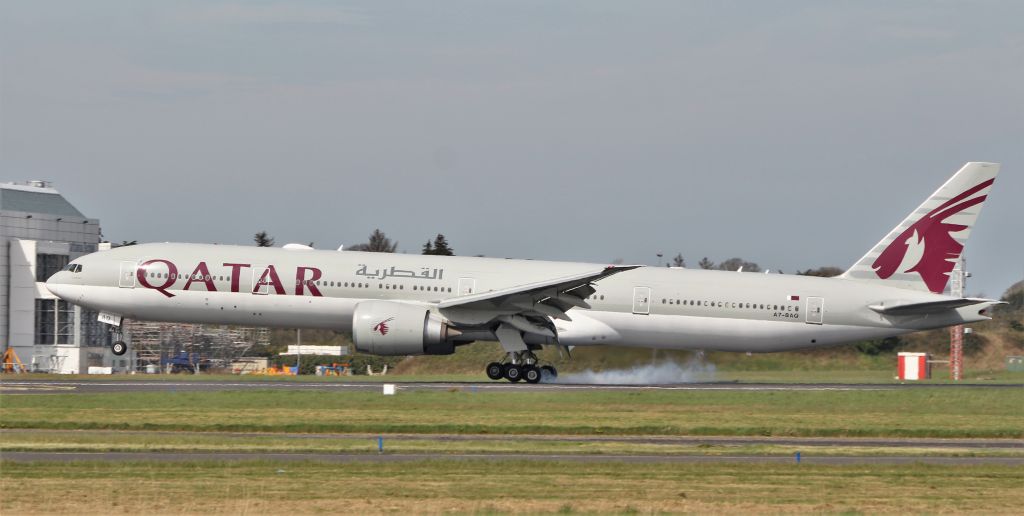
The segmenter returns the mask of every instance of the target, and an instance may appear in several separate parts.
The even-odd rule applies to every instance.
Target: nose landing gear
[[[113,330],[111,334],[112,339],[111,348],[112,353],[116,356],[120,356],[124,355],[127,351],[128,347],[127,343],[123,340],[123,336],[120,330]]]
[[[123,341],[118,340],[111,344],[111,350],[113,354],[117,356],[121,356],[126,353],[128,348],[127,344]]]
[[[504,361],[487,364],[486,373],[491,380],[499,380],[503,378],[514,383],[525,381],[530,384],[540,383],[544,379],[549,380],[557,378],[557,370],[551,365],[537,366],[538,360],[535,354],[529,351],[507,353]]]

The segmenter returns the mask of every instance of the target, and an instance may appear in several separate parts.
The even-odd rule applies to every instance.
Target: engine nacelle
[[[409,355],[445,355],[454,353],[454,344],[450,338],[459,334],[458,330],[450,328],[446,321],[423,306],[387,301],[363,301],[356,305],[353,317],[353,340],[357,351],[378,355],[404,356]]]

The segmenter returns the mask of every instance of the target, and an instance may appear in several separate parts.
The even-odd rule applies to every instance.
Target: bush
[[[858,343],[854,346],[859,352],[871,356],[875,356],[884,353],[890,353],[901,347],[905,343],[898,337],[890,337],[885,339],[864,341]]]

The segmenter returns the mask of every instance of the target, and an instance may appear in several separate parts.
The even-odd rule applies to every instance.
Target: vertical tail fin
[[[986,199],[1000,168],[998,163],[969,162],[965,165],[923,203],[841,276],[852,280],[884,282],[897,287],[941,293],[945,290],[949,277]]]

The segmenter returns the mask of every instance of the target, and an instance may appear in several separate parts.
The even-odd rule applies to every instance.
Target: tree
[[[395,253],[398,243],[396,242],[392,243],[390,239],[379,229],[375,229],[369,237],[369,242],[355,245],[349,249],[356,251],[378,252],[391,253]]]
[[[1000,299],[1008,304],[1007,308],[1013,310],[1018,310],[1024,308],[1024,281],[1020,281],[1009,287]]]
[[[808,269],[804,271],[798,271],[797,274],[799,275],[823,277],[832,277],[840,275],[843,271],[837,267],[829,266],[826,266],[815,269]]]
[[[678,253],[675,257],[672,258],[672,266],[681,268],[685,268],[686,266],[685,260],[682,254]]]
[[[708,257],[704,257],[698,262],[698,266],[702,269],[709,270],[715,268],[715,264]]]
[[[274,239],[268,235],[266,231],[260,231],[255,234],[253,239],[258,247],[272,247],[274,244]]]
[[[758,264],[746,261],[738,257],[734,257],[720,263],[718,267],[720,270],[737,271],[741,269],[745,272],[758,272],[762,271]]]
[[[434,253],[434,249],[431,240],[429,240],[429,238],[423,246],[421,254],[424,255],[433,255]]]
[[[432,249],[428,253],[426,246],[423,254],[441,255],[448,256],[454,255],[453,249],[449,245],[444,235],[439,233],[435,238],[433,242]]]
[[[125,240],[120,244],[115,247],[120,247],[137,245],[137,240],[135,240],[129,241]]]

